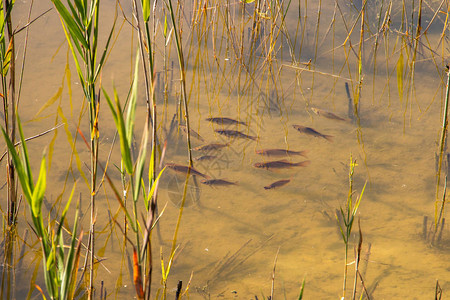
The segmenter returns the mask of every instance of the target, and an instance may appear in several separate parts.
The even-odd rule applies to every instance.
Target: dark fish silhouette
[[[253,164],[255,165],[253,166],[258,168],[275,169],[281,169],[295,167],[295,166],[300,167],[304,167],[308,166],[311,162],[309,161],[305,161],[296,163],[292,163],[286,160],[277,160],[279,161],[262,162]]]
[[[214,117],[212,118],[208,118],[205,120],[221,125],[235,125],[239,124],[244,125],[248,125],[244,122],[240,121],[225,117]]]
[[[188,166],[180,165],[172,163],[167,163],[165,166],[170,169],[171,169],[176,172],[184,174],[190,173],[188,174],[193,175],[200,176],[207,179],[209,177],[204,174],[201,173],[192,167]]]
[[[192,129],[190,129],[189,132],[190,132],[190,136],[191,136],[203,142],[205,141],[197,132]],[[188,130],[187,132],[187,127],[184,125],[180,125],[180,127],[183,131],[184,132],[187,134]]]
[[[299,125],[293,125],[293,129],[294,128],[300,132],[303,133],[317,137],[320,137],[325,139],[331,142],[333,142],[333,136],[329,135],[325,135],[319,132],[312,128]]]
[[[247,135],[239,131],[233,130],[216,130],[214,131],[220,134],[232,138],[239,138],[255,140],[258,138],[251,136]]]
[[[323,117],[334,120],[345,121],[349,121],[351,120],[347,118],[343,118],[341,117],[336,115],[336,114],[317,108],[311,108],[312,111],[316,114]]]
[[[307,157],[306,155],[308,152],[307,150],[301,151],[296,151],[281,149],[262,149],[260,150],[256,150],[255,152],[260,155],[269,156],[291,156],[298,155],[302,156]]]
[[[196,161],[208,161],[213,160],[217,158],[217,156],[213,155],[202,155],[204,156],[196,157],[193,159]]]
[[[237,182],[231,182],[226,180],[220,179],[214,179],[206,180],[208,179],[205,179],[201,180],[201,183],[206,185],[213,186],[224,186],[237,185]]]
[[[206,145],[195,147],[197,148],[193,148],[193,150],[198,151],[208,151],[219,150],[225,147],[229,146],[229,144],[228,143],[224,144],[213,143],[211,144]]]
[[[290,182],[290,179],[283,179],[285,180],[281,180],[271,183],[273,184],[268,185],[263,188],[267,190],[277,188],[285,185]]]

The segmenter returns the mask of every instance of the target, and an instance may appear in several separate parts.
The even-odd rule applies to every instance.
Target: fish
[[[290,181],[290,179],[283,179],[285,180],[281,180],[271,183],[273,184],[268,185],[263,188],[267,190],[276,188],[281,187],[289,183]]]
[[[296,151],[281,149],[263,149],[259,150],[255,150],[256,154],[267,156],[291,156],[298,155],[302,156],[307,157],[306,155],[309,151],[308,150],[300,151]]]
[[[293,125],[293,129],[294,128],[300,132],[303,133],[317,137],[320,137],[325,139],[331,142],[333,142],[333,136],[329,135],[325,135],[319,132],[312,128],[299,125]]]
[[[205,141],[197,132],[192,129],[190,129],[189,132],[190,132],[190,136],[191,136],[203,142],[205,142]],[[187,134],[188,131],[186,126],[184,125],[180,125],[180,128]]]
[[[180,165],[172,163],[168,163],[164,165],[166,166],[166,167],[173,170],[174,171],[179,173],[186,174],[194,175],[202,177],[206,179],[208,179],[208,176],[198,171],[192,167],[188,166]]]
[[[254,140],[258,139],[256,137],[247,135],[239,131],[233,130],[216,130],[214,131],[220,134],[232,138],[241,138]]]
[[[221,125],[238,125],[238,124],[247,126],[248,125],[244,122],[240,121],[225,117],[215,117],[211,118],[208,118],[206,119],[207,121]]]
[[[201,183],[206,185],[213,186],[224,186],[237,185],[237,182],[231,182],[226,180],[220,179],[203,179],[205,180],[201,180]]]
[[[300,167],[304,167],[308,166],[311,162],[309,160],[296,163],[292,163],[286,160],[279,160],[277,161],[262,162],[256,163],[255,162],[254,167],[258,168],[262,168],[271,169],[269,168],[275,169],[279,169],[290,168],[296,166]]]
[[[217,159],[217,156],[213,155],[202,155],[204,156],[195,157],[194,160],[197,161],[208,161],[212,160]]]
[[[198,151],[207,151],[220,150],[225,147],[229,146],[229,143],[223,144],[215,143],[211,143],[213,144],[209,144],[201,146],[200,146],[193,148],[193,150]]]
[[[318,115],[332,120],[346,121],[351,121],[351,120],[347,118],[343,118],[333,113],[317,108],[312,107],[311,109],[314,113]]]

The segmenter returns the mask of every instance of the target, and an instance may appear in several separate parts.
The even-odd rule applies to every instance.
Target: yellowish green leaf
[[[65,71],[65,75],[67,82],[68,91],[70,107],[70,113],[72,117],[73,115],[73,108],[72,93],[71,78],[71,74],[70,67],[68,62],[69,60],[68,58],[69,52],[67,52],[67,57]]]
[[[168,27],[167,16],[165,13],[164,26],[164,28],[163,33],[165,38],[167,38],[167,31]]]
[[[55,103],[57,99],[58,99],[61,97],[63,89],[63,86],[60,86],[57,92],[40,108],[33,118],[34,119],[35,119],[46,109]]]
[[[14,38],[11,38],[9,44],[8,48],[3,59],[3,66],[2,70],[3,76],[6,76],[9,69],[11,58],[12,50],[14,42]]]
[[[142,0],[142,4],[143,16],[144,22],[148,22],[150,14],[150,0]]]
[[[32,210],[35,217],[37,218],[41,216],[41,209],[42,203],[46,188],[46,167],[45,165],[46,161],[45,156],[44,156],[41,161],[41,165],[38,179],[35,187],[33,191],[32,200]]]

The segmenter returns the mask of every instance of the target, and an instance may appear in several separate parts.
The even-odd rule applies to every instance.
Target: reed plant
[[[31,14],[33,3],[30,4],[28,15],[27,24],[21,27],[14,27],[12,18],[15,6],[15,1],[8,0],[0,1],[0,64],[1,68],[0,77],[1,85],[0,96],[2,100],[2,111],[3,123],[1,126],[13,145],[17,146],[21,142],[16,142],[17,134],[17,129],[16,116],[19,105],[20,94],[24,73],[29,28],[32,23],[40,17],[40,15],[31,22]],[[3,240],[1,244],[2,250],[2,266],[1,277],[0,298],[4,298],[11,299],[15,297],[15,291],[11,289],[18,281],[19,276],[16,276],[16,253],[15,249],[17,242],[17,218],[22,198],[18,196],[17,189],[17,173],[10,148],[6,147],[6,151],[0,158],[0,163],[6,156],[6,173],[4,178],[6,178],[6,183],[1,189],[6,185],[6,211],[2,210],[3,216],[2,223]],[[18,67],[18,52],[16,48],[16,41],[23,30],[25,30],[25,37],[23,43],[22,65]],[[18,261],[20,266],[21,260],[19,256]]]
[[[156,223],[155,212],[156,190],[158,181],[164,170],[163,168],[155,179],[154,177],[155,171],[155,152],[153,149],[150,159],[148,175],[148,180],[149,186],[146,192],[144,180],[144,167],[146,159],[149,125],[150,121],[147,115],[143,130],[139,153],[135,161],[133,160],[132,153],[133,133],[134,129],[137,98],[139,59],[139,55],[137,55],[133,83],[130,98],[125,118],[117,92],[114,89],[114,103],[105,90],[103,92],[112,113],[113,117],[120,140],[121,158],[122,173],[126,176],[127,187],[124,187],[124,195],[127,195],[127,190],[131,190],[132,204],[132,212],[129,212],[124,201],[119,200],[124,211],[128,222],[135,236],[134,242],[127,238],[133,247],[133,278],[136,291],[136,295],[138,299],[149,299],[151,290],[152,257],[151,246],[151,231]],[[145,207],[145,213],[139,213],[139,209],[138,202],[140,198],[141,192]],[[143,223],[139,222],[139,217],[143,214],[145,217]]]
[[[149,185],[155,187],[156,185],[156,162],[158,141],[157,130],[157,112],[155,86],[156,82],[154,57],[155,29],[151,30],[151,5],[150,0],[142,0],[140,7],[137,0],[132,1],[133,6],[134,18],[137,24],[137,31],[139,46],[139,52],[142,58],[142,65],[145,87],[145,92],[147,108],[147,120],[145,125],[148,129],[144,133],[147,137],[150,124],[152,128],[151,157],[149,178]],[[150,237],[142,250],[146,250],[146,255],[139,253],[140,260],[146,258],[143,271],[146,284],[145,288],[147,297],[149,300],[151,288],[153,267],[152,256],[152,247]],[[155,220],[155,215],[158,211],[157,200],[157,193],[150,193],[150,199],[146,200],[147,215],[148,223],[146,227],[146,235],[150,236],[150,230]],[[137,86],[134,87],[138,79],[138,66],[136,62],[135,70],[136,68],[132,94],[137,95]],[[136,100],[132,97],[130,105],[136,105]],[[155,17],[155,4],[153,11],[154,24],[156,22]],[[133,203],[137,201],[133,193]],[[142,13],[142,19],[139,17]],[[139,153],[144,155],[145,158],[145,153]],[[139,14],[139,6],[141,9]],[[140,261],[140,265],[144,262]]]
[[[349,190],[345,207],[340,207],[340,211],[336,213],[336,217],[343,241],[345,246],[344,257],[344,270],[343,285],[342,298],[340,299],[345,299],[346,293],[347,282],[348,258],[348,253],[352,231],[353,226],[359,206],[365,190],[367,182],[365,183],[363,188],[360,194],[354,202],[353,198],[354,192],[353,186],[354,182],[354,174],[355,168],[357,165],[351,154],[350,158],[349,173]]]
[[[44,277],[47,293],[51,299],[73,299],[76,286],[78,267],[83,231],[77,237],[78,217],[78,209],[75,215],[75,219],[72,231],[69,231],[70,241],[68,245],[64,245],[64,227],[66,215],[72,200],[76,185],[74,185],[66,205],[59,219],[56,223],[50,222],[46,227],[43,216],[42,206],[47,184],[46,163],[45,154],[43,155],[40,166],[38,178],[35,183],[31,169],[30,157],[27,148],[19,117],[17,121],[21,142],[21,156],[19,157],[14,145],[5,130],[1,128],[3,136],[11,155],[12,160],[17,171],[18,178],[20,182],[24,196],[28,205],[32,221],[32,228],[37,237],[40,242],[42,253]],[[37,287],[41,292],[44,299],[46,298],[43,290],[38,285]],[[50,224],[56,224],[55,227]]]
[[[95,201],[97,190],[97,180],[99,140],[99,113],[100,95],[97,91],[97,86],[107,55],[112,35],[114,31],[115,19],[111,29],[99,61],[97,57],[98,52],[100,0],[67,0],[68,9],[61,0],[51,0],[59,14],[64,32],[74,60],[77,72],[83,91],[84,96],[88,103],[90,148],[90,206],[91,210],[90,217],[89,254],[89,299],[93,298],[94,281],[95,247],[95,230],[96,208]]]

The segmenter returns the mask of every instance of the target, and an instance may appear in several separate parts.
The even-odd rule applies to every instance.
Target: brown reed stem
[[[448,110],[450,94],[450,72],[447,66],[447,76],[446,93],[444,105],[443,117],[443,121],[442,125],[440,142],[439,149],[439,155],[438,168],[436,176],[437,180],[436,179],[435,212],[435,230],[437,230],[438,224],[438,203],[440,183],[441,174],[441,170],[444,153],[444,149],[446,141],[447,134],[448,120]]]

